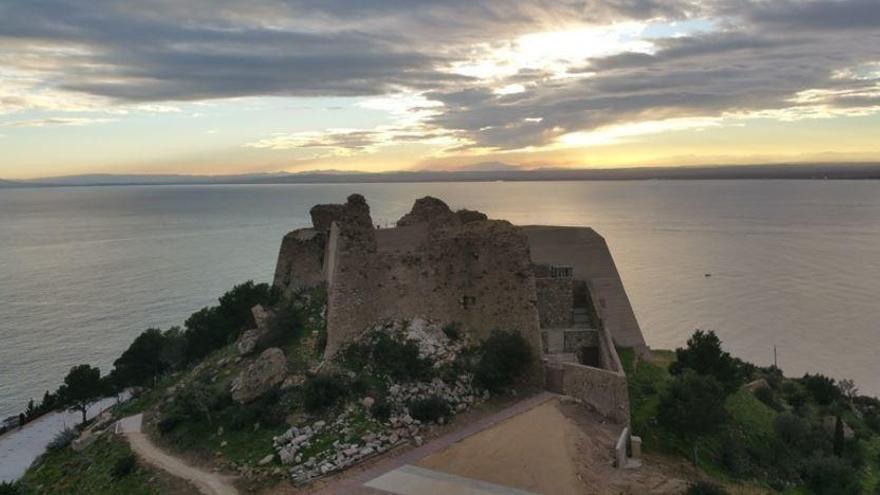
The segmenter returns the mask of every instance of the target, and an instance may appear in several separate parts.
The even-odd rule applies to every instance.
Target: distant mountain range
[[[0,179],[0,188],[6,188],[23,187],[27,187],[27,185],[16,182],[4,180]]]
[[[578,181],[601,180],[719,180],[742,179],[824,179],[834,180],[849,179],[880,179],[880,163],[851,163],[739,165],[687,167],[663,167],[596,169],[572,169],[550,168],[525,169],[500,162],[485,162],[448,170],[423,170],[370,173],[338,170],[291,173],[273,173],[230,175],[150,175],[146,174],[124,175],[101,174],[79,175],[16,181],[0,180],[0,188],[123,185],[173,185],[355,183],[455,182],[494,181]]]

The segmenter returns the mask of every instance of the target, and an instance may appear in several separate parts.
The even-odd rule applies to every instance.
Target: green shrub
[[[818,404],[827,406],[843,397],[834,379],[820,374],[813,375],[809,374],[805,374],[800,380],[807,391]]]
[[[218,401],[223,401],[222,397],[225,392],[218,392],[200,383],[193,383],[182,390],[178,395],[174,402],[173,409],[174,415],[194,421],[206,421],[212,423],[214,414]]]
[[[61,450],[69,446],[78,436],[77,431],[72,428],[67,427],[56,434],[47,446],[47,449],[51,451],[56,451]]]
[[[803,386],[795,381],[790,380],[783,383],[782,388],[782,394],[784,399],[792,408],[795,413],[799,415],[804,415],[808,412],[808,408],[810,399],[810,395]]]
[[[710,482],[702,481],[697,482],[697,483],[690,485],[685,493],[688,495],[728,495],[728,493],[725,489],[718,485]]]
[[[451,409],[448,403],[442,398],[436,395],[423,399],[418,399],[411,402],[408,405],[411,417],[420,421],[427,422],[438,422],[441,418],[445,418],[449,417],[451,413]]]
[[[257,401],[253,402],[247,406],[255,412],[256,418],[262,424],[273,426],[278,426],[284,424],[289,413],[293,406],[288,403],[278,390],[273,390],[260,397]]]
[[[721,447],[720,462],[724,469],[735,477],[744,477],[749,473],[750,465],[748,452],[740,439],[736,438],[728,432],[721,437]]]
[[[461,339],[462,335],[460,327],[458,323],[453,322],[446,325],[442,328],[443,332],[450,341],[457,341]]]
[[[348,381],[340,374],[319,374],[307,379],[303,386],[303,405],[308,412],[317,412],[327,409],[336,405],[347,396],[348,388]]]
[[[864,417],[865,425],[869,428],[876,434],[880,434],[880,412],[874,409],[870,409],[863,412]]]
[[[687,347],[676,349],[676,360],[670,367],[670,372],[674,375],[682,375],[687,368],[701,375],[709,375],[715,377],[728,393],[735,391],[742,383],[742,374],[737,361],[721,348],[721,341],[713,331],[704,332],[698,329],[687,342]]]
[[[291,300],[285,300],[285,302],[275,309],[267,324],[266,331],[255,344],[255,352],[259,352],[272,347],[282,347],[299,339],[305,332],[305,327],[302,312]]]
[[[819,495],[848,495],[859,493],[859,479],[858,472],[846,461],[838,457],[822,457],[816,456],[807,460],[803,465],[802,476],[808,487]]]
[[[478,360],[475,371],[475,380],[477,385],[495,393],[499,392],[512,385],[525,372],[532,360],[531,349],[525,338],[517,332],[510,332],[494,331],[488,339],[481,344],[478,350]]]
[[[387,400],[383,399],[379,399],[374,403],[370,409],[370,413],[373,418],[381,422],[386,422],[391,417],[392,411],[392,406]]]
[[[135,469],[137,465],[137,461],[135,456],[133,453],[129,453],[116,461],[111,469],[111,477],[115,479],[120,479],[132,473]]]
[[[374,366],[379,372],[399,381],[419,380],[427,377],[432,365],[430,360],[420,358],[418,344],[414,341],[399,342],[387,334],[381,333],[373,344],[372,357],[374,361]]]
[[[316,338],[315,345],[315,352],[317,356],[323,356],[326,348],[328,336],[326,325],[323,325],[319,330]]]
[[[428,378],[432,369],[432,361],[419,357],[419,346],[414,340],[400,341],[385,332],[379,331],[370,335],[362,341],[353,343],[344,349],[342,353],[342,360],[345,367],[360,374],[369,369],[376,376],[387,376],[396,381],[407,381],[422,380]]]
[[[235,405],[227,413],[229,418],[228,423],[231,431],[240,431],[253,425],[258,421],[258,411],[248,405]]]
[[[256,305],[273,306],[280,300],[280,292],[267,284],[256,284],[249,281],[235,287],[220,297],[218,306],[206,307],[190,316],[185,323],[185,356],[187,361],[191,362],[199,359],[235,340],[247,327],[253,324],[251,308]]]
[[[809,444],[809,438],[811,434],[811,426],[806,420],[798,416],[788,413],[784,413],[777,416],[774,421],[774,430],[777,437],[789,447],[793,447],[802,452]]]
[[[715,377],[710,375],[701,375],[691,372],[687,372],[675,379],[660,397],[657,417],[660,424],[669,431],[681,436],[692,438],[715,431],[727,420],[727,414],[724,406],[725,398],[724,389]]]
[[[754,391],[754,396],[763,403],[772,409],[777,411],[781,411],[784,409],[781,404],[779,404],[775,397],[773,390],[769,387],[762,386]]]
[[[175,429],[181,422],[180,418],[172,415],[164,417],[158,422],[157,427],[159,433],[163,435],[169,433]]]
[[[12,482],[0,482],[0,495],[22,495],[25,493],[19,482]]]

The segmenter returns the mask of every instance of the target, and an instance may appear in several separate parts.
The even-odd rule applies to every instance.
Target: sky
[[[752,163],[880,161],[880,0],[251,0],[0,0],[0,178],[13,179],[89,173],[221,174],[324,170],[447,170],[497,162],[526,168],[654,166]]]

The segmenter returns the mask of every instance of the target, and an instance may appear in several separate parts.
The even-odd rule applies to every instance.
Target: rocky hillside
[[[244,487],[257,488],[281,483],[302,484],[323,478],[388,451],[421,444],[455,416],[516,385],[535,357],[519,334],[500,332],[483,342],[470,341],[454,324],[443,328],[424,320],[389,321],[369,329],[329,360],[324,360],[326,302],[323,290],[301,291],[288,297],[271,296],[255,286],[225,295],[219,307],[202,310],[187,320],[186,330],[146,331],[117,362],[112,375],[138,381],[134,398],[116,408],[105,422],[143,412],[145,431],[151,440],[167,452],[194,461],[196,465],[236,476]],[[175,358],[179,364],[143,363],[152,356],[196,353],[186,342],[211,342],[226,320],[212,317],[215,312],[242,323],[240,329],[231,333],[236,339],[197,359]],[[34,473],[57,469],[58,457],[46,455],[30,472]],[[114,437],[102,426],[94,437],[103,445]],[[261,301],[243,311],[246,301]],[[99,489],[82,493],[108,493]],[[44,493],[64,493],[47,488]],[[147,485],[142,493],[154,493]]]

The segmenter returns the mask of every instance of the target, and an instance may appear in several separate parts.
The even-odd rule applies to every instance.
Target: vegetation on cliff
[[[40,494],[55,495],[70,494],[105,495],[127,494],[136,495],[158,495],[191,493],[191,488],[185,483],[139,463],[134,456],[124,439],[105,435],[81,450],[75,450],[70,447],[52,450],[46,453],[39,462],[28,471],[20,482],[9,488],[8,495]]]
[[[115,360],[113,369],[105,376],[87,364],[76,368],[59,394],[68,408],[75,394],[83,405],[98,394],[134,389],[134,397],[113,410],[114,419],[141,412],[145,413],[144,430],[163,448],[258,483],[285,476],[293,468],[295,480],[305,481],[407,442],[420,443],[426,428],[446,421],[494,392],[504,392],[514,385],[534,359],[524,338],[514,332],[497,332],[484,343],[473,341],[452,326],[441,328],[420,320],[381,323],[344,348],[335,359],[324,362],[326,295],[322,289],[306,290],[284,297],[264,284],[239,284],[220,299],[218,305],[200,310],[187,319],[184,328],[147,329]],[[125,445],[102,428],[99,441],[77,452],[68,444],[79,433],[71,431],[63,444],[39,459],[16,488],[25,492],[63,493],[68,486],[76,486],[78,493],[107,493],[105,486],[118,486],[133,493],[154,493],[153,487],[138,480],[145,471],[126,456]],[[59,473],[82,458],[91,459],[93,449],[106,449],[114,458],[65,481]],[[281,375],[271,381],[250,380],[267,353],[281,357]],[[235,391],[254,384],[259,387],[246,394]]]
[[[637,360],[629,351],[622,356],[629,379],[633,431],[644,439],[646,449],[681,455],[697,463],[700,468],[724,484],[759,484],[772,492],[842,495],[880,493],[880,400],[858,395],[849,381],[837,381],[821,375],[808,375],[794,379],[787,378],[775,367],[759,367],[732,357],[722,350],[720,341],[714,333],[697,331],[686,346],[673,353],[655,351],[651,360]],[[693,493],[719,493],[706,490]]]

